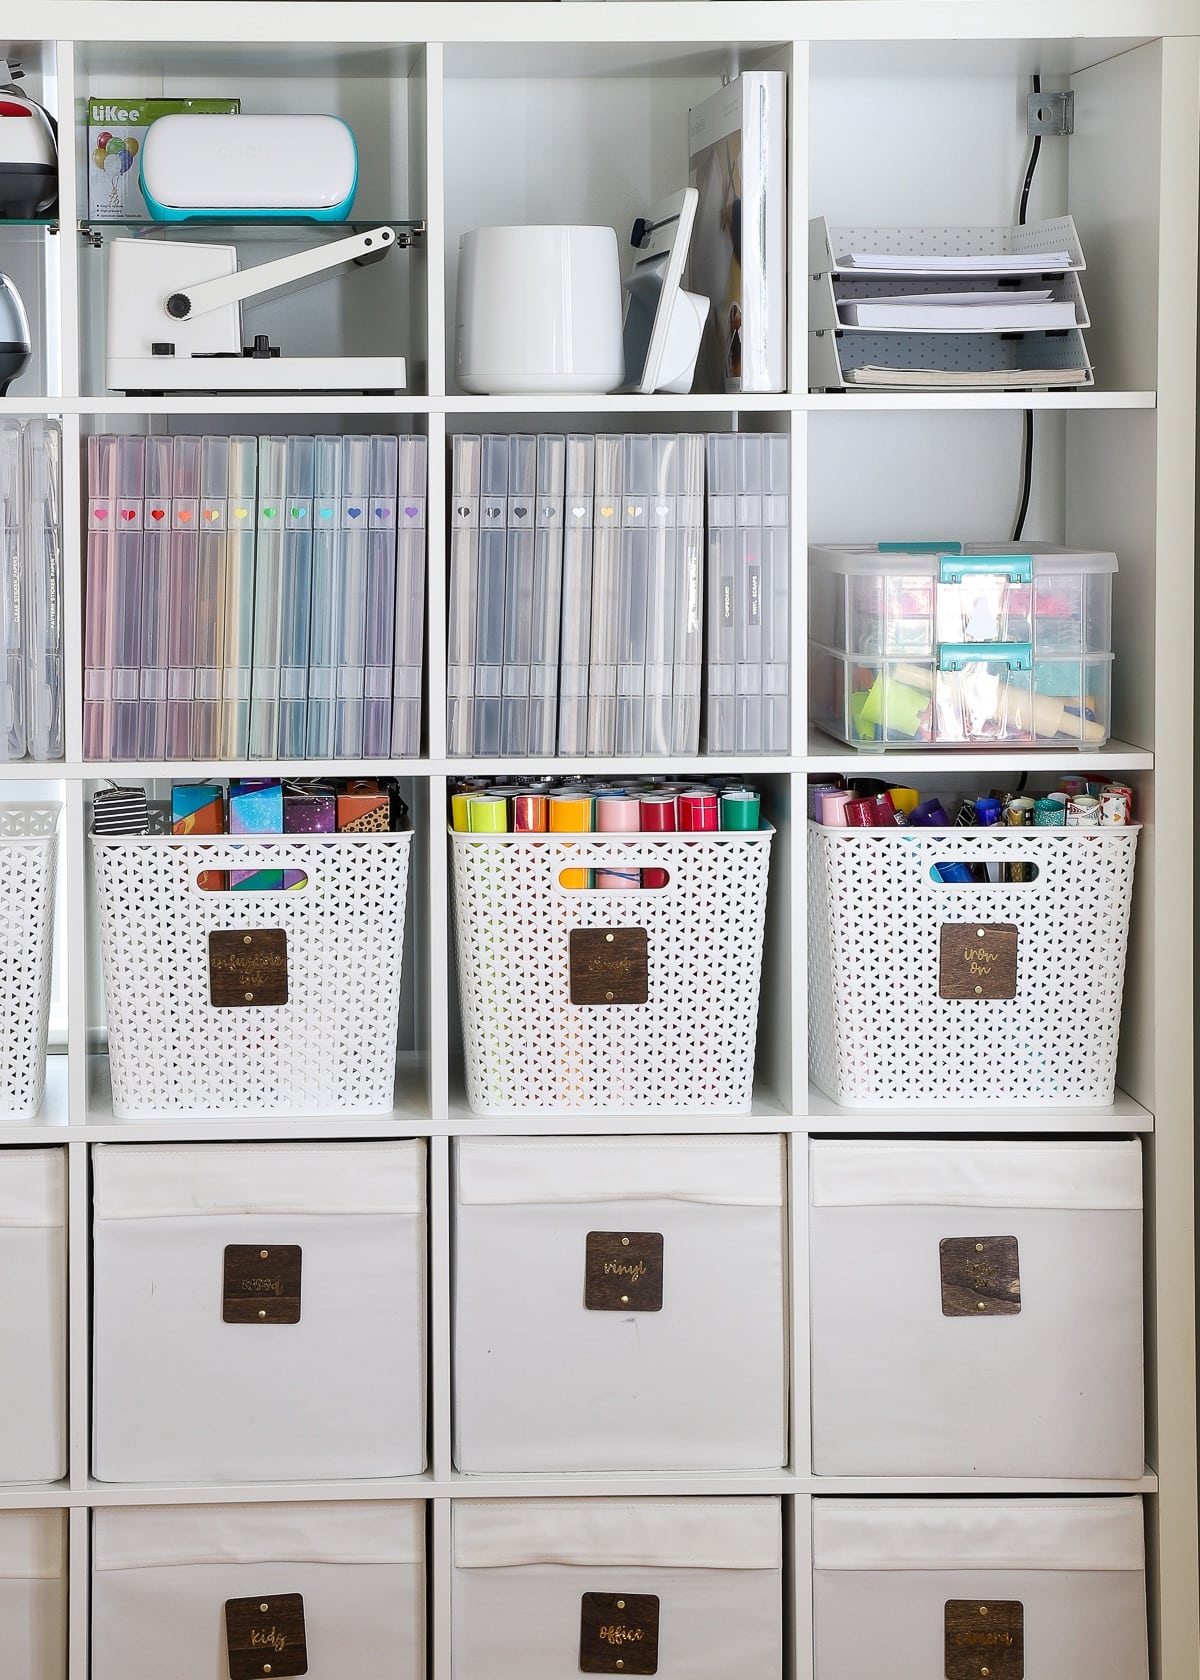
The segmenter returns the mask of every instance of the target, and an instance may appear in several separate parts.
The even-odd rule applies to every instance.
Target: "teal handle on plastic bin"
[[[877,553],[942,554],[962,554],[962,542],[939,542],[917,541],[912,542],[891,541],[877,543]]]
[[[969,665],[981,663],[1006,663],[1011,671],[1028,671],[1032,669],[1032,643],[1016,643],[977,642],[973,643],[943,643],[938,646],[938,669],[943,672],[957,672]]]
[[[939,569],[939,583],[952,584],[960,582],[967,576],[1002,574],[1012,584],[1032,583],[1033,569],[1032,555],[1003,556],[974,555],[970,556],[948,557],[942,560]]]

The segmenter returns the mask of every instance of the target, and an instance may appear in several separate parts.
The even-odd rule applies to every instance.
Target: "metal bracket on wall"
[[[1030,93],[1027,97],[1027,132],[1029,136],[1066,136],[1072,134],[1074,129],[1074,92],[1069,91]]]

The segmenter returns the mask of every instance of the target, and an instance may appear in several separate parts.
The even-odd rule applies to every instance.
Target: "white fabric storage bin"
[[[0,1483],[53,1482],[66,1474],[66,1411],[65,1388],[66,1326],[65,1151],[60,1149],[0,1150],[0,1344],[4,1370],[0,1382]]]
[[[456,1501],[453,1513],[452,1680],[563,1680],[580,1672],[657,1674],[660,1680],[730,1680],[731,1675],[776,1680],[782,1676],[781,1504],[777,1498],[603,1499]],[[591,1667],[580,1661],[585,1640],[594,1653]]]
[[[94,1151],[93,1473],[101,1480],[269,1481],[409,1475],[421,1472],[425,1461],[425,1147],[420,1141],[312,1144],[99,1146]]]
[[[387,1680],[421,1680],[425,1670],[424,1508],[420,1502],[363,1502],[266,1505],[100,1509],[94,1515],[93,1539],[91,1680],[230,1680],[230,1676],[307,1673],[308,1680],[347,1680],[351,1676],[385,1675]],[[300,1596],[307,1668],[294,1665],[299,1640],[295,1596]],[[233,1600],[236,1651],[231,1654],[226,1607]]]
[[[0,1512],[0,1673],[8,1680],[66,1680],[66,1512],[54,1510]]]
[[[1143,1470],[1141,1159],[1137,1141],[814,1141],[810,1147],[810,1260],[813,1465],[818,1474],[921,1474],[1136,1478]]]
[[[604,1138],[461,1140],[456,1145],[454,1306],[455,1462],[465,1472],[746,1469],[779,1468],[787,1459],[786,1404],[784,1144],[779,1136],[623,1137]]]
[[[891,1680],[974,1680],[989,1673],[997,1680],[1143,1680],[1148,1673],[1142,1502],[1138,1497],[1077,1499],[813,1500],[815,1680],[856,1680],[885,1671]]]

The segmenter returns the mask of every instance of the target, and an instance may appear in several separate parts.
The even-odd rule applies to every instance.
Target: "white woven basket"
[[[121,1119],[167,1114],[279,1113],[335,1115],[389,1112],[393,1106],[397,1030],[411,833],[185,841],[175,837],[91,837],[98,900],[114,1114]],[[287,1003],[230,1009],[210,1003],[208,934],[231,929],[283,929],[287,935]],[[202,890],[196,880],[201,871],[287,868],[307,875],[304,888],[263,892]]]
[[[1137,827],[992,831],[986,834],[959,829],[843,830],[808,824],[810,927],[809,960],[810,1076],[825,1093],[847,1108],[893,1104],[1042,1106],[1105,1105],[1113,1098]],[[1017,990],[1012,999],[943,998],[939,994],[941,928],[945,924],[984,924],[1016,924]],[[946,863],[1036,863],[1037,879],[1005,884],[946,884],[930,878],[933,864]]]
[[[654,836],[493,837],[451,833],[453,896],[468,1101],[476,1113],[687,1110],[747,1111],[751,1102],[771,828],[752,833]],[[571,1004],[568,934],[575,928],[631,928],[646,929],[648,1002],[637,1004]],[[668,873],[665,887],[630,891],[572,890],[560,884],[564,870],[637,870],[651,868]]]
[[[43,1101],[52,973],[52,960],[60,803],[0,806],[0,1113],[15,1118],[34,1118]]]

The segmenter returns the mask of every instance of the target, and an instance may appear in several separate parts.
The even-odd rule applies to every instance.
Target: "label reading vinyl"
[[[641,1004],[648,1001],[648,936],[644,928],[624,928],[576,928],[569,931],[570,1002],[577,1005],[616,1004]]]
[[[664,1239],[660,1232],[610,1232],[592,1231],[587,1234],[586,1247],[584,1305],[587,1310],[627,1312],[656,1312],[663,1308]]]
[[[209,975],[211,1004],[216,1008],[246,1007],[287,1004],[288,995],[287,934],[283,928],[218,930],[209,933]]]
[[[582,1593],[579,1669],[585,1674],[655,1675],[658,1666],[659,1599],[656,1595],[598,1593]]]
[[[939,1243],[942,1311],[944,1316],[981,1317],[1019,1314],[1021,1303],[1018,1242],[1015,1236],[994,1236],[945,1238]]]
[[[222,1310],[223,1322],[231,1324],[296,1324],[301,1319],[301,1248],[296,1245],[267,1244],[227,1245],[224,1250],[224,1272]]]
[[[306,1675],[308,1671],[303,1595],[297,1594],[269,1594],[225,1601],[225,1614],[229,1680],[278,1680],[282,1677]]]
[[[991,1000],[1014,999],[1017,994],[1017,928],[1015,924],[987,924],[968,922],[960,924],[942,924],[940,935],[939,996],[946,999]]]
[[[974,1600],[946,1601],[944,1613],[945,1641],[944,1673],[947,1680],[1017,1680],[1024,1680],[1023,1623],[1023,1604],[1019,1601],[983,1601]]]

